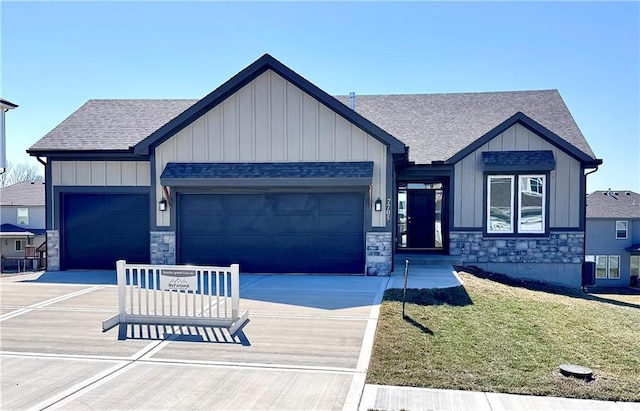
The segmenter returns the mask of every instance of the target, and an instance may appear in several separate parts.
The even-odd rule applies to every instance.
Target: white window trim
[[[617,280],[621,278],[621,256],[617,255],[595,255],[596,269],[596,279],[613,279]],[[598,276],[598,260],[602,257],[605,261],[605,276]],[[618,276],[616,277],[612,276],[611,272],[612,266],[611,262],[613,259],[617,259],[618,265],[617,263]]]
[[[633,255],[631,256],[630,257],[630,275],[636,275],[636,276],[640,275],[640,255]],[[634,274],[634,270],[635,268],[635,272]]]
[[[523,174],[521,175],[517,175],[518,179],[518,233],[523,234],[545,234],[546,222],[546,176],[541,174]],[[522,178],[542,178],[541,186],[542,185],[542,229],[540,230],[524,230],[521,228],[522,212],[522,193],[521,189],[520,182]]]
[[[615,238],[621,240],[628,239],[629,223],[627,220],[616,220],[615,223]],[[618,237],[618,223],[624,223],[625,226],[624,230],[625,236],[623,237]]]
[[[17,251],[24,251],[27,243],[26,240],[15,240],[14,250]],[[20,246],[18,245],[21,244]]]
[[[514,195],[515,197],[514,189],[514,185],[515,175],[487,175],[487,210],[486,221],[487,233],[492,234],[514,234]],[[509,178],[511,186],[510,201],[510,207],[511,211],[510,218],[510,225],[511,229],[507,231],[500,231],[491,229],[491,183],[492,179],[497,179],[500,178]]]
[[[28,208],[20,207],[21,208],[17,208],[17,212],[16,221],[17,225],[29,225],[29,210]],[[21,217],[19,212],[23,209],[26,213],[26,215]],[[21,218],[23,218],[25,222],[21,222]]]
[[[608,278],[613,279],[620,279],[621,277],[621,269],[620,264],[621,266],[621,260],[620,256],[616,255],[610,255],[608,259],[608,263],[607,272]],[[618,275],[617,277],[613,277],[611,273],[611,263],[612,259],[617,259],[618,263],[617,264]]]
[[[606,255],[597,255],[595,256],[596,268],[596,279],[607,279],[608,277],[608,256]],[[605,271],[604,276],[598,276],[598,263],[601,258],[604,259],[604,267]]]

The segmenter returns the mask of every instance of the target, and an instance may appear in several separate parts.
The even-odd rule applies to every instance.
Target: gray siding
[[[487,151],[528,150],[552,150],[557,164],[555,170],[551,171],[549,180],[549,193],[550,207],[548,211],[550,228],[578,228],[580,224],[580,185],[582,177],[580,163],[553,145],[521,125],[517,123],[460,161],[455,166],[455,171],[453,197],[453,228],[482,228],[484,219],[483,209],[484,203],[483,188],[484,184],[482,156],[482,152]]]
[[[372,197],[385,199],[387,192],[387,147],[275,73],[269,70],[264,73],[155,149],[156,202],[162,197],[162,189],[159,178],[166,164],[170,162],[233,162],[374,161],[374,168]],[[386,227],[385,213],[371,211],[372,227]],[[171,226],[171,213],[156,213],[156,226]]]
[[[17,219],[17,208],[29,208],[29,223],[26,225],[19,225],[26,229],[32,228],[35,229],[45,229],[45,207],[44,206],[4,206],[0,207],[0,221],[2,224],[6,223],[18,226]]]
[[[636,220],[616,218],[599,219],[595,218],[588,218],[586,225],[586,255],[616,255],[620,256],[620,279],[596,279],[598,285],[625,286],[629,284],[630,266],[630,253],[624,249],[632,245],[640,243],[640,220]],[[629,221],[629,231],[627,239],[616,239],[616,234],[615,225],[616,221]]]

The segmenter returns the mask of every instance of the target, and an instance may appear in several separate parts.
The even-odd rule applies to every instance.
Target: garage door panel
[[[228,225],[228,232],[234,232],[243,233],[247,235],[253,235],[268,234],[270,231],[270,223],[268,218],[263,215],[257,214],[242,214],[240,215],[230,215],[227,217]]]
[[[274,237],[274,256],[280,257],[291,256],[308,255],[314,252],[315,246],[314,237],[311,235],[291,235],[287,236],[279,235]]]
[[[238,261],[243,272],[313,272],[362,273],[364,269],[364,195],[359,193],[258,193],[254,194],[228,194],[224,195],[182,194],[178,195],[178,263],[197,261],[204,264],[225,265]],[[224,204],[224,215],[212,217],[203,204]],[[223,239],[219,243],[206,234],[214,234]],[[199,216],[198,210],[203,210]]]
[[[116,260],[123,259],[132,262],[149,263],[149,209],[148,194],[82,193],[61,193],[62,213],[61,217],[62,269],[114,269]]]
[[[272,229],[275,234],[286,233],[313,232],[315,224],[314,223],[314,215],[310,213],[296,213],[298,214],[284,215],[275,215],[273,218],[273,225]]]

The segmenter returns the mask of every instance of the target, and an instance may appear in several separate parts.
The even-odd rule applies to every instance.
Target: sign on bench
[[[202,266],[129,264],[121,260],[116,262],[119,313],[103,321],[103,332],[119,324],[164,324],[194,326],[208,326],[228,328],[232,335],[240,329],[248,319],[248,311],[239,312],[239,266],[235,264],[228,267]]]

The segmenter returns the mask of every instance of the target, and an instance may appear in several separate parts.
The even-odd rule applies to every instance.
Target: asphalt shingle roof
[[[410,147],[410,160],[420,165],[448,159],[516,113],[521,112],[555,133],[572,145],[595,159],[593,152],[582,134],[557,90],[503,92],[395,95],[356,95],[356,111],[363,116]],[[199,100],[90,100],[32,146],[29,151],[102,150],[128,150]],[[349,96],[337,96],[338,101],[349,105]]]
[[[194,104],[199,100],[154,100],[131,99],[127,100],[89,100],[82,106],[32,146],[30,150],[36,151],[41,150],[126,150],[133,146]]]
[[[587,218],[617,218],[640,219],[640,194],[626,190],[614,190],[608,191],[596,191],[586,196],[587,203],[586,214]]]
[[[0,188],[0,206],[45,206],[45,186],[43,181],[27,181]]]
[[[290,163],[167,163],[160,179],[191,178],[323,178],[370,178],[373,174],[373,162],[294,162]]]
[[[537,150],[535,151],[497,151],[483,152],[482,154],[484,166],[499,166],[534,165],[540,167],[548,166],[550,170],[556,163],[552,151],[548,150]]]
[[[355,110],[389,133],[398,138],[410,147],[410,160],[420,164],[426,164],[436,161],[445,161],[516,113],[521,112],[558,135],[572,145],[595,159],[595,156],[557,90],[535,90],[529,91],[394,95],[356,95]],[[349,104],[349,96],[341,96],[337,98],[345,104]]]

